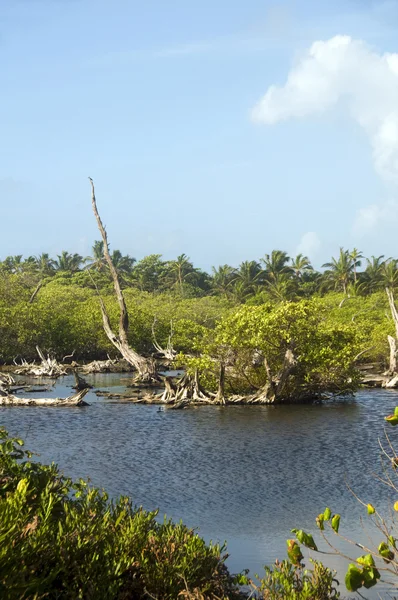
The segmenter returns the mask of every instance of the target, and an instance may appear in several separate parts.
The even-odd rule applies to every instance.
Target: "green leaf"
[[[355,564],[351,563],[348,568],[345,578],[345,583],[347,590],[351,592],[355,592],[362,587],[363,583],[363,573]]]
[[[341,515],[337,514],[333,516],[331,523],[332,528],[337,534],[339,530],[340,520],[340,516]]]
[[[391,550],[386,542],[382,542],[378,547],[378,551],[383,560],[388,563],[389,562],[394,559],[394,552]]]
[[[318,527],[320,530],[324,530],[324,513],[320,513],[316,519],[316,523]]]
[[[330,508],[326,508],[324,512],[324,518],[327,522],[331,517],[331,513],[332,515]]]
[[[388,541],[391,546],[395,549],[397,549],[396,544],[396,538],[394,538],[391,534],[388,538]]]
[[[368,589],[372,587],[377,584],[378,579],[380,578],[380,574],[378,570],[375,568],[371,567],[369,568],[364,568],[363,571],[363,584],[366,589]]]
[[[361,565],[370,567],[375,566],[375,564],[373,556],[371,554],[367,554],[358,558],[357,561]]]
[[[398,425],[398,415],[392,414],[393,415],[388,415],[388,416],[384,418],[390,425],[394,426]]]
[[[295,540],[291,539],[290,539],[286,541],[287,545],[287,554],[292,564],[297,566],[300,565],[301,561],[303,560],[303,556],[300,547],[296,542]]]
[[[300,542],[305,546],[316,551],[317,551],[317,547],[312,536],[312,535],[307,533],[302,530],[292,529],[291,531],[295,534],[299,542]]]
[[[371,515],[375,513],[375,509],[373,505],[369,503],[367,506],[367,510],[369,515]]]

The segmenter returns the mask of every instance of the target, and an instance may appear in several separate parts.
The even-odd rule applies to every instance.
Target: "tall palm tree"
[[[257,261],[251,260],[253,261],[244,261],[240,264],[238,269],[236,270],[236,274],[234,280],[235,287],[238,286],[240,298],[249,296],[257,291],[258,287],[261,282],[262,272],[260,265]]]
[[[83,262],[87,263],[85,268],[100,271],[104,271],[106,267],[106,262],[104,256],[104,241],[96,240],[92,247],[92,255],[85,258]]]
[[[357,268],[362,265],[361,264],[361,259],[364,258],[362,252],[355,248],[349,253],[349,257],[351,258],[353,265],[354,281],[356,284],[357,280]]]
[[[118,250],[114,250],[111,255],[112,262],[117,272],[122,275],[128,275],[130,274],[135,263],[136,259],[128,255],[124,255]]]
[[[23,263],[22,256],[24,255],[16,255],[12,256],[7,256],[3,262],[3,267],[4,265],[5,270],[11,273],[19,273],[23,272]]]
[[[351,280],[354,267],[349,251],[341,247],[338,259],[332,258],[331,262],[323,264],[322,267],[327,269],[324,274],[326,280],[330,282],[336,290],[343,290],[346,295],[347,291],[347,287]]]
[[[55,261],[56,271],[62,271],[74,273],[80,270],[80,266],[83,261],[83,257],[77,253],[71,254],[66,251],[62,251],[61,255],[57,255],[57,260]]]
[[[291,268],[294,274],[297,279],[301,279],[303,275],[306,271],[314,271],[313,267],[310,262],[308,257],[300,253],[295,258],[291,258]]]
[[[197,277],[198,270],[195,268],[187,255],[181,253],[176,260],[168,261],[166,267],[165,282],[170,281],[172,286],[179,288],[182,295],[183,293],[183,287],[184,283],[194,283]]]
[[[288,264],[290,258],[286,252],[279,250],[273,250],[270,255],[266,253],[264,258],[259,260],[264,266],[264,273],[266,277],[269,281],[276,281],[281,274],[292,274],[293,270]]]
[[[363,275],[365,281],[367,285],[368,290],[371,292],[381,287],[383,278],[382,272],[383,266],[385,263],[384,255],[377,256],[379,257],[372,256],[371,259],[366,259],[367,265]]]
[[[224,265],[220,265],[218,268],[212,267],[212,277],[211,284],[214,291],[223,295],[227,297],[230,295],[232,286],[236,278],[236,270],[232,267],[226,264]]]
[[[48,253],[43,253],[36,257],[37,270],[39,274],[43,276],[47,276],[53,274],[56,266],[56,262],[52,259],[50,257]]]
[[[384,287],[388,288],[392,290],[396,289],[398,286],[398,269],[397,265],[398,261],[395,259],[389,259],[382,264],[381,271],[381,280],[384,286]]]

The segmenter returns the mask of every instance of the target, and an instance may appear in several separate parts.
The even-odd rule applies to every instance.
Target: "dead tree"
[[[173,332],[173,322],[171,319],[170,326],[170,332],[167,343],[166,347],[164,348],[159,344],[156,338],[155,327],[157,320],[155,316],[152,326],[152,332],[153,344],[157,352],[165,358],[172,361],[176,358],[177,353],[173,346],[172,342]]]
[[[397,351],[398,329],[398,314],[395,303],[393,291],[390,287],[386,287],[386,292],[389,304],[391,315],[394,323],[395,329],[395,337],[388,335],[387,337],[390,349],[389,366],[388,370],[384,374],[392,378],[383,385],[388,388],[397,387],[398,383],[397,362]]]
[[[119,306],[120,314],[118,336],[113,332],[105,305],[100,295],[99,298],[104,331],[110,341],[117,349],[126,361],[134,367],[138,372],[139,378],[144,381],[158,380],[155,362],[140,355],[129,345],[128,338],[129,318],[117,271],[114,266],[110,255],[108,241],[106,232],[97,209],[94,184],[93,180],[89,177],[92,191],[92,207],[103,242],[104,246],[104,257],[109,268],[113,284],[115,295]]]

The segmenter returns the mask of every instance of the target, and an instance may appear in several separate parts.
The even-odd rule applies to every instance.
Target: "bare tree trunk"
[[[221,362],[220,367],[219,384],[217,393],[214,399],[214,403],[216,404],[220,404],[224,405],[226,404],[225,395],[225,365]]]
[[[276,387],[276,396],[281,397],[289,376],[291,375],[295,368],[297,364],[297,362],[291,349],[287,349],[285,354],[283,367]]]
[[[396,378],[397,372],[397,351],[398,329],[398,314],[395,303],[394,298],[393,290],[388,287],[385,288],[389,304],[391,315],[394,323],[395,329],[395,338],[389,335],[387,336],[390,348],[390,352],[389,369],[385,374],[390,376],[393,378],[384,384],[385,387],[396,387],[398,379]]]
[[[387,287],[386,288],[386,293],[388,298],[391,314],[394,322],[396,334],[396,338],[398,339],[398,313],[395,304],[393,290]]]
[[[111,342],[118,350],[126,361],[137,369],[140,378],[146,381],[154,379],[158,379],[154,361],[143,357],[130,347],[128,340],[129,317],[123,294],[121,289],[118,275],[111,258],[109,251],[107,235],[97,209],[94,184],[93,180],[89,178],[92,190],[92,206],[99,230],[101,234],[104,246],[104,256],[109,268],[113,282],[114,289],[120,312],[119,329],[118,336],[113,332],[103,299],[99,296],[104,330],[108,338]]]
[[[397,348],[396,339],[388,334],[388,340],[390,348],[389,368],[387,372],[388,375],[393,375],[396,373],[397,361]]]
[[[264,357],[264,365],[267,375],[267,382],[263,388],[253,397],[252,403],[264,403],[266,404],[283,402],[286,398],[284,396],[284,389],[288,379],[294,370],[297,364],[297,362],[291,349],[287,349],[285,354],[283,366],[278,376],[275,378],[272,373],[266,357]]]

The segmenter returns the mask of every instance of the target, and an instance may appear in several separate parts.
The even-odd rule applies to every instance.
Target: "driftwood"
[[[15,380],[10,374],[6,373],[0,373],[0,396],[7,396],[10,392],[13,387],[15,388],[15,384],[16,384]]]
[[[92,207],[103,242],[104,253],[104,257],[109,268],[113,283],[114,291],[119,307],[120,315],[118,336],[113,332],[105,305],[98,292],[99,298],[104,330],[108,338],[121,354],[138,372],[140,379],[147,381],[158,379],[155,363],[152,359],[146,359],[130,347],[128,340],[129,316],[120,284],[118,274],[113,264],[109,251],[108,241],[106,232],[97,209],[94,184],[93,180],[89,178],[92,191]]]
[[[91,389],[93,386],[86,381],[77,373],[76,369],[74,369],[73,372],[75,380],[75,384],[72,388],[76,390],[79,391],[86,389]]]
[[[103,361],[99,360],[93,361],[90,363],[81,367],[81,369],[84,374],[97,373],[107,373],[115,371],[115,367],[118,362],[109,358]]]
[[[36,345],[36,349],[41,360],[41,365],[36,365],[33,363],[27,363],[26,361],[22,361],[22,364],[15,371],[16,374],[20,374],[31,375],[39,377],[47,377],[56,378],[67,373],[63,366],[58,363],[56,359],[48,357],[46,359],[40,348]]]
[[[0,396],[0,405],[19,406],[89,406],[83,399],[88,391],[89,390],[85,389],[69,397],[65,398],[23,398],[10,394],[4,396]]]
[[[170,332],[167,343],[166,348],[163,348],[158,342],[156,338],[155,329],[157,319],[155,316],[152,326],[152,332],[153,344],[158,353],[163,357],[169,360],[174,360],[177,354],[176,350],[173,347],[172,341],[173,333],[173,322],[171,319],[170,326]]]

